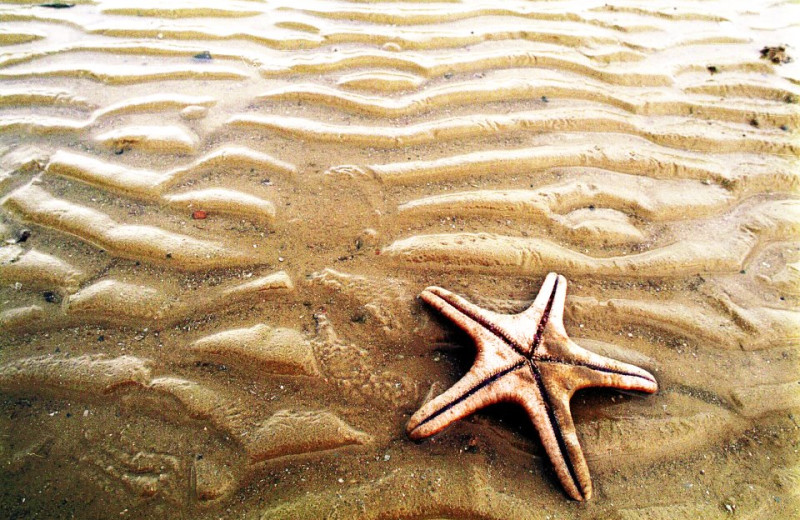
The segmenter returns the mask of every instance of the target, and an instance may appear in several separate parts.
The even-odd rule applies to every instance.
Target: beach
[[[798,175],[800,104],[800,6],[796,2],[488,1],[210,1],[92,0],[47,4],[0,0],[0,516],[6,518],[129,518],[598,519],[795,518],[800,512],[800,312],[800,207]],[[594,488],[593,498],[580,503],[566,495],[530,418],[517,403],[492,404],[423,441],[410,440],[405,427],[414,412],[457,382],[476,360],[475,341],[418,298],[425,287],[440,286],[496,314],[526,310],[551,271],[568,282],[563,324],[572,341],[592,352],[648,370],[659,384],[655,395],[601,388],[581,389],[569,405]]]

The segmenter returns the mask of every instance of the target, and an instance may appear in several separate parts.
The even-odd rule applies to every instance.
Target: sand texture
[[[73,0],[65,4],[0,0],[0,518],[314,519],[657,520],[799,518],[800,505],[800,4],[794,0],[765,1],[299,0]],[[594,485],[594,498],[580,505],[566,497],[531,422],[516,404],[492,405],[423,442],[410,441],[404,427],[417,408],[459,380],[476,356],[470,339],[416,298],[427,285],[442,286],[493,312],[516,313],[529,305],[551,270],[569,279],[564,323],[571,338],[587,349],[654,373],[660,390],[652,397],[592,388],[576,393],[570,406]]]

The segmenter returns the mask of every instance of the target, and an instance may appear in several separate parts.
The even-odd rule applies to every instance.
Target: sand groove
[[[61,395],[75,393],[91,395],[103,395],[128,386],[143,386],[149,381],[151,373],[150,363],[142,359],[130,356],[124,356],[112,359],[102,354],[69,358],[62,356],[50,356],[20,359],[0,365],[0,384],[4,393],[38,394],[44,391],[53,395]]]
[[[384,254],[399,264],[415,268],[440,268],[503,273],[513,272],[536,276],[557,270],[574,275],[607,276],[637,276],[643,271],[654,277],[690,276],[699,272],[710,273],[735,273],[749,267],[749,260],[762,245],[776,238],[798,232],[797,213],[800,207],[795,200],[769,202],[755,206],[743,221],[719,236],[704,241],[701,236],[711,236],[710,231],[640,253],[618,256],[594,257],[545,239],[518,237],[488,233],[460,233],[416,235],[393,242],[382,250]],[[708,224],[718,231],[718,222]]]
[[[189,296],[172,291],[165,291],[154,285],[136,284],[114,279],[104,279],[87,286],[76,292],[72,287],[67,287],[64,292],[72,293],[65,297],[58,310],[47,313],[39,306],[12,309],[0,316],[0,327],[8,330],[23,331],[42,330],[81,324],[111,324],[140,326],[157,330],[173,325],[184,320],[211,312],[221,312],[284,297],[293,292],[294,286],[288,275],[282,271],[273,274],[254,278],[246,282],[230,283],[220,286],[196,290]],[[39,282],[30,284],[36,288]]]
[[[479,518],[498,519],[511,515],[534,519],[545,519],[547,514],[543,511],[531,511],[525,501],[510,493],[502,492],[502,484],[489,477],[485,470],[476,465],[450,467],[446,464],[433,463],[423,468],[401,466],[373,481],[357,483],[349,488],[344,495],[332,490],[298,498],[294,501],[272,507],[264,512],[260,519],[288,519],[307,514],[314,516],[336,509],[344,516],[360,514],[366,519],[399,518],[473,517]]]
[[[210,423],[214,428],[227,433],[243,446],[253,464],[274,458],[334,449],[350,445],[364,445],[373,441],[369,435],[354,429],[337,416],[327,411],[303,411],[279,410],[262,421],[258,413],[241,406],[241,398],[235,399],[201,383],[172,376],[151,377],[152,362],[130,356],[112,358],[100,354],[75,357],[49,356],[23,359],[0,365],[0,388],[5,393],[16,395],[46,394],[58,398],[77,396],[89,399],[118,394],[117,398],[129,406],[141,399],[155,400],[160,414],[177,421],[191,419]],[[179,404],[185,417],[172,416],[175,412],[169,405],[170,401]]]
[[[484,233],[466,234],[417,235],[395,242],[383,249],[382,253],[408,267],[429,268],[437,266],[467,270],[484,270],[490,272],[513,272],[534,276],[558,269],[571,275],[634,276],[639,272],[646,271],[652,276],[690,276],[698,271],[728,273],[740,270],[749,251],[746,242],[739,240],[735,242],[736,252],[729,251],[730,244],[721,245],[716,242],[686,241],[669,245],[659,249],[633,255],[598,258],[574,251],[546,240],[514,237]]]
[[[635,118],[615,110],[586,109],[577,118],[570,107],[515,114],[510,116],[492,115],[447,119],[406,126],[402,128],[346,125],[334,125],[312,120],[277,116],[247,115],[233,117],[228,123],[235,126],[270,130],[301,139],[340,143],[355,146],[403,147],[468,138],[483,138],[499,134],[518,132],[621,132],[642,137],[656,144],[683,149],[711,152],[766,152],[785,154],[794,151],[796,146],[786,133],[778,131],[763,137],[751,127],[720,127],[718,133],[712,133],[707,126],[699,124],[692,128],[682,120],[663,118],[663,127],[656,127],[644,117]],[[682,127],[680,133],[673,132],[677,126]]]
[[[89,106],[88,100],[82,97],[78,96],[67,90],[57,89],[47,89],[41,88],[37,89],[5,88],[0,91],[0,106],[19,105],[63,105],[81,107],[81,108]]]
[[[372,439],[368,434],[355,430],[333,414],[326,412],[298,412],[282,409],[263,422],[254,433],[252,440],[248,441],[252,462],[259,462],[270,459],[333,449],[349,445],[363,445],[372,443]]]
[[[416,217],[456,212],[463,215],[476,214],[498,215],[510,217],[522,216],[538,220],[548,218],[592,205],[609,208],[655,221],[680,219],[689,209],[695,217],[711,215],[733,203],[733,197],[728,191],[718,186],[690,180],[655,180],[650,178],[604,171],[587,171],[583,169],[581,178],[543,187],[537,190],[485,190],[444,194],[409,201],[398,206],[398,213]]]
[[[614,146],[567,144],[508,150],[488,150],[430,160],[411,161],[363,166],[355,165],[343,165],[330,168],[327,173],[373,177],[387,184],[420,184],[425,182],[470,180],[499,173],[505,176],[514,176],[561,167],[599,168],[616,172],[649,176],[658,179],[690,179],[717,183],[744,193],[770,189],[785,192],[796,192],[798,183],[788,162],[779,158],[773,158],[768,161],[747,161],[731,167],[723,166],[723,156],[702,157],[693,153],[649,145],[642,141],[635,152]],[[629,136],[629,142],[637,139]]]
[[[238,17],[237,24],[198,24],[187,18],[178,17],[161,23],[157,29],[144,17],[122,18],[109,16],[103,24],[84,24],[78,17],[58,18],[35,13],[16,15],[0,11],[0,16],[6,20],[51,22],[68,24],[79,27],[88,33],[115,37],[152,38],[160,34],[166,38],[182,40],[247,40],[269,48],[283,50],[297,50],[318,48],[325,45],[367,43],[382,45],[393,43],[405,49],[439,50],[456,48],[491,41],[513,40],[546,42],[572,46],[589,46],[616,43],[618,38],[635,40],[631,35],[597,26],[557,20],[519,20],[520,27],[511,28],[490,18],[477,29],[464,24],[456,24],[446,32],[421,25],[411,26],[377,25],[367,26],[344,23],[312,23],[317,30],[315,34],[276,27],[268,33],[258,30],[262,21]],[[679,35],[668,42],[699,41]],[[625,42],[633,48],[639,46],[635,41]],[[730,41],[742,41],[731,37]]]
[[[602,301],[587,297],[574,297],[568,312],[578,322],[599,328],[603,326],[637,326],[658,329],[692,339],[710,349],[754,350],[771,347],[771,343],[760,337],[758,331],[765,329],[775,330],[783,338],[790,339],[797,337],[796,328],[800,320],[800,313],[760,307],[743,308],[730,302],[730,313],[711,311],[703,306],[682,302],[661,303],[638,300],[625,300],[617,299]],[[731,321],[731,314],[737,318]]]
[[[0,280],[7,282],[17,282],[29,286],[48,289],[54,288],[67,293],[74,292],[87,276],[83,271],[62,259],[33,249],[26,251],[17,246],[9,245],[0,249]]]
[[[250,328],[229,330],[199,339],[190,346],[191,353],[200,359],[222,361],[228,364],[240,364],[244,366],[257,364],[257,370],[263,370],[272,373],[301,376],[320,377],[320,372],[311,342],[302,334],[294,329],[274,328],[260,324]]]
[[[588,80],[579,85],[567,79],[539,72],[534,80],[500,77],[490,84],[482,81],[472,81],[430,88],[423,92],[392,98],[368,96],[346,92],[323,85],[299,84],[266,92],[259,97],[263,101],[291,100],[330,106],[350,112],[383,117],[399,117],[416,115],[448,107],[497,102],[508,100],[535,101],[544,98],[562,98],[602,103],[637,115],[654,116],[669,115],[744,123],[755,120],[774,126],[789,125],[796,126],[800,120],[796,109],[787,103],[765,103],[754,100],[743,99],[734,105],[724,103],[713,97],[693,99],[640,88],[626,96],[621,95],[618,87],[592,83]]]
[[[241,445],[251,464],[282,456],[289,456],[336,449],[344,446],[368,444],[372,440],[369,435],[354,429],[329,411],[302,411],[280,410],[261,422],[258,414],[242,406],[246,398],[240,397],[235,399],[200,383],[176,377],[167,376],[152,379],[147,386],[148,395],[144,398],[156,400],[155,405],[161,414],[171,418],[174,413],[169,406],[170,401],[178,404],[189,419],[210,423],[216,429],[227,434]],[[127,406],[136,406],[135,401],[130,401]]]
[[[75,179],[126,195],[149,200],[155,200],[176,208],[202,207],[210,210],[245,216],[269,222],[275,219],[276,209],[272,202],[243,192],[222,188],[211,188],[179,193],[164,193],[172,186],[202,170],[213,168],[256,165],[285,173],[294,171],[294,167],[245,148],[223,148],[201,158],[189,165],[163,173],[124,167],[98,160],[92,157],[61,150],[52,156],[46,167],[46,173]]]
[[[87,119],[79,120],[57,117],[13,115],[0,118],[0,129],[18,131],[22,130],[32,134],[42,134],[60,132],[77,132],[84,131],[111,116],[148,111],[163,111],[185,109],[192,107],[208,108],[216,102],[214,98],[203,96],[192,96],[176,94],[156,94],[135,98],[127,99],[93,111]],[[87,100],[77,97],[65,91],[50,91],[43,90],[30,92],[7,91],[0,93],[0,105],[9,105],[36,104],[85,108],[89,106]],[[189,137],[186,142],[193,144]]]
[[[100,11],[105,14],[144,17],[171,18],[195,18],[199,16],[216,18],[229,17],[245,17],[256,16],[264,11],[252,8],[254,4],[247,2],[232,2],[228,5],[220,6],[214,2],[176,2],[168,8],[163,7],[159,2],[142,2],[134,6],[128,6],[112,3],[108,6],[101,5]]]
[[[603,60],[599,58],[590,59],[584,54],[571,51],[557,52],[551,47],[536,44],[533,50],[504,50],[504,52],[488,50],[445,58],[423,54],[407,53],[400,54],[389,51],[366,49],[351,50],[335,54],[313,54],[309,57],[279,59],[261,66],[260,72],[267,77],[289,74],[315,74],[345,70],[361,67],[382,67],[416,74],[429,79],[455,73],[468,73],[499,69],[521,69],[542,67],[567,69],[583,73],[587,76],[614,84],[631,85],[671,85],[672,79],[655,71],[650,74],[633,74],[633,77],[606,67],[601,67]],[[611,47],[614,51],[624,55],[628,61],[637,61],[642,55],[633,51],[618,51],[618,47]],[[534,44],[523,45],[527,42],[520,42],[522,47],[529,47]],[[633,78],[640,80],[635,83]]]
[[[366,170],[382,181],[391,184],[405,184],[441,180],[455,180],[489,174],[499,168],[506,176],[557,167],[586,167],[603,168],[622,173],[640,173],[659,178],[679,178],[701,180],[732,181],[731,174],[720,166],[719,162],[655,147],[648,150],[643,143],[638,152],[630,152],[615,148],[602,149],[598,146],[567,145],[513,150],[489,150],[429,161],[415,161],[366,166]]]
[[[314,337],[309,337],[297,330],[259,324],[248,328],[228,330],[198,339],[188,349],[194,358],[206,363],[220,363],[248,372],[314,378],[307,386],[333,385],[352,402],[369,402],[373,404],[392,408],[413,406],[420,395],[416,383],[401,374],[376,368],[368,359],[368,352],[363,348],[339,339],[325,315],[316,315],[318,334]]]
[[[109,148],[118,152],[131,148],[158,153],[191,153],[195,151],[197,146],[197,137],[182,127],[158,125],[159,126],[129,126],[108,131],[95,136],[95,141]]]
[[[0,71],[0,78],[9,80],[51,78],[55,77],[89,79],[99,82],[113,85],[126,84],[133,84],[147,82],[185,80],[242,80],[248,76],[235,67],[213,66],[202,70],[183,66],[170,66],[150,67],[141,71],[137,71],[124,66],[108,66],[98,67],[91,64],[87,64],[81,67],[65,67],[55,66],[32,68],[25,70],[10,70]]]
[[[112,279],[102,280],[87,287],[70,296],[65,302],[64,309],[68,315],[73,315],[85,322],[100,322],[107,321],[123,323],[137,323],[161,326],[172,324],[189,316],[221,309],[228,309],[242,303],[280,297],[293,291],[294,287],[287,273],[281,271],[270,275],[254,278],[246,282],[242,282],[193,291],[192,295],[171,294],[152,286],[136,285]]]
[[[800,79],[794,34],[800,6],[788,0],[759,6],[744,1],[471,0],[238,0],[228,1],[82,0],[66,4],[0,0],[0,469],[0,518],[483,518],[487,519],[796,518],[800,509],[797,445],[800,257],[797,171]],[[659,393],[645,397],[595,389],[578,392],[570,404],[597,493],[579,508],[565,499],[532,426],[516,406],[486,409],[417,445],[403,432],[410,413],[459,379],[475,355],[468,339],[415,297],[428,285],[444,286],[493,311],[512,313],[527,307],[549,270],[568,276],[565,328],[586,349],[642,367],[657,376]]]
[[[743,429],[744,423],[741,419],[722,409],[679,394],[670,393],[659,397],[659,406],[681,410],[674,415],[648,416],[647,412],[634,405],[618,411],[619,417],[613,411],[611,416],[582,426],[581,433],[587,444],[603,449],[589,448],[585,455],[601,469],[607,465],[629,464],[641,460],[667,460],[674,457],[688,446],[692,449],[702,449],[712,442],[720,430],[725,429],[731,437]],[[631,408],[636,409],[637,417],[631,417]]]
[[[35,185],[28,185],[9,195],[2,203],[3,207],[17,213],[26,220],[72,235],[123,258],[143,259],[155,263],[185,269],[207,269],[211,267],[253,265],[260,262],[251,252],[237,252],[232,248],[216,243],[166,231],[156,227],[120,224],[101,212],[57,198]]]

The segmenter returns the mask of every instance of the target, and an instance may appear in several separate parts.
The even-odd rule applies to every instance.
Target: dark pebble
[[[26,242],[31,235],[31,231],[27,229],[23,229],[18,232],[18,233],[16,237],[16,242],[18,243],[22,243]]]

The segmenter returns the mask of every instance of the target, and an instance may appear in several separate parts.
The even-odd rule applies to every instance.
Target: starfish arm
[[[538,323],[544,313],[551,298],[554,288],[559,277],[555,272],[550,272],[546,277],[533,303],[524,311],[516,316],[522,319],[527,319],[534,323]]]
[[[407,433],[413,439],[418,440],[437,433],[453,423],[488,405],[498,402],[513,389],[513,382],[508,375],[525,367],[526,363],[523,359],[490,370],[479,357],[472,369],[452,387],[442,394],[425,404],[412,416],[407,425]]]
[[[518,383],[514,393],[508,397],[521,404],[529,415],[560,481],[568,495],[575,500],[579,501],[591,499],[592,485],[589,470],[579,442],[570,411],[568,399],[545,384],[535,368],[516,376],[526,380]]]
[[[463,298],[443,288],[433,286],[425,289],[418,297],[430,305],[472,337],[479,343],[483,340],[493,340],[495,335],[489,329],[491,324],[504,317],[494,312],[482,309]],[[483,346],[479,344],[479,349]]]
[[[545,317],[544,326],[554,330],[566,336],[565,328],[563,323],[565,302],[566,302],[567,280],[563,275],[558,275],[555,279],[555,285],[551,291],[552,295],[549,304],[549,311]]]
[[[558,377],[564,381],[569,380],[570,396],[576,391],[588,387],[606,387],[648,393],[655,393],[658,389],[658,384],[654,376],[647,371],[638,367],[599,355],[582,348],[567,338],[561,338],[559,344],[547,338],[541,355],[536,362],[543,367],[553,367],[554,377]],[[564,375],[555,375],[557,371]]]

